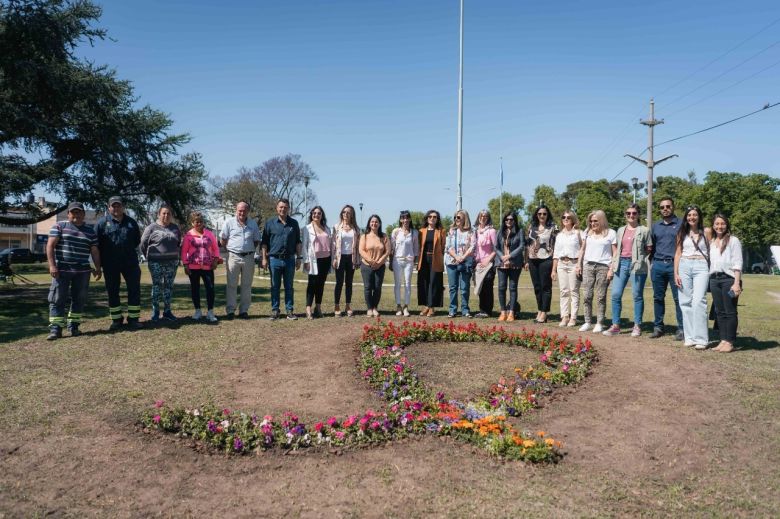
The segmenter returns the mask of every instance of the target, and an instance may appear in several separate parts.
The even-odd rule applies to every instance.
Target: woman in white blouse
[[[390,241],[392,257],[391,264],[394,275],[394,292],[396,304],[396,316],[404,315],[408,317],[410,314],[408,308],[410,303],[412,270],[419,255],[419,233],[412,225],[410,212],[406,209],[400,212],[399,226],[392,231]],[[401,291],[402,285],[404,290],[403,304],[402,305]]]
[[[721,214],[716,214],[713,220],[712,227],[714,238],[710,244],[710,255],[709,284],[716,312],[718,328],[721,340],[718,346],[713,349],[719,352],[733,352],[738,322],[737,301],[741,292],[742,252],[741,244],[738,238],[732,235],[728,218]]]
[[[590,330],[592,325],[592,304],[595,291],[597,299],[597,317],[593,332],[600,333],[604,331],[603,323],[605,318],[607,288],[613,276],[613,272],[610,266],[613,257],[617,250],[615,231],[609,228],[606,216],[603,210],[594,210],[587,217],[588,228],[585,234],[576,269],[576,273],[582,275],[582,286],[584,290],[584,302],[583,307],[584,323],[579,330],[584,332]]]
[[[446,239],[444,262],[447,272],[449,287],[450,301],[448,317],[452,318],[456,316],[458,308],[458,292],[460,292],[460,300],[462,317],[471,317],[469,305],[469,290],[474,261],[473,255],[475,242],[473,230],[468,212],[464,210],[460,210],[455,213],[452,225]]]
[[[559,326],[575,327],[579,306],[580,279],[575,272],[580,249],[583,242],[582,232],[579,230],[578,219],[574,211],[569,210],[564,212],[561,218],[561,229],[556,238],[553,259],[552,281],[558,280],[560,295],[560,305],[561,321]]]
[[[334,296],[335,304],[334,313],[336,317],[341,317],[343,314],[340,308],[341,291],[345,288],[346,304],[346,314],[351,317],[353,313],[351,305],[354,271],[360,267],[359,245],[360,237],[360,230],[356,221],[354,207],[348,204],[341,209],[339,223],[333,227],[331,245],[332,265],[335,272],[336,282],[334,290]]]
[[[691,346],[703,351],[709,345],[706,294],[709,283],[709,243],[710,238],[708,229],[703,228],[703,220],[701,210],[696,206],[688,206],[686,212],[677,234],[674,264],[675,282],[678,287],[678,297],[683,319],[683,331],[686,346]]]

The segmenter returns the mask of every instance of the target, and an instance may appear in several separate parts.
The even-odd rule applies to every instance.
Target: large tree
[[[113,70],[77,57],[75,51],[80,44],[105,38],[107,32],[94,26],[102,10],[89,0],[11,0],[0,3],[0,185],[0,210],[10,206],[27,208],[30,216],[26,220],[10,219],[0,214],[0,223],[34,223],[50,216],[27,199],[36,190],[44,190],[62,199],[61,212],[69,201],[80,201],[94,207],[103,206],[111,195],[120,195],[126,199],[129,206],[141,212],[158,201],[167,201],[178,216],[183,217],[187,207],[202,203],[205,193],[202,183],[206,176],[205,169],[198,154],[178,155],[179,148],[190,140],[188,135],[171,133],[172,120],[165,114],[148,106],[136,107],[137,99],[129,82],[117,78]]]
[[[500,230],[502,223],[503,215],[510,211],[514,212],[518,221],[518,226],[523,227],[522,213],[524,209],[525,203],[524,197],[520,194],[515,194],[504,192],[502,198],[496,197],[488,201],[488,207],[494,227]]]

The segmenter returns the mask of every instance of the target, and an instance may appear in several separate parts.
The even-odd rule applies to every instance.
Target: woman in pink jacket
[[[192,228],[184,235],[182,247],[182,262],[191,284],[191,295],[195,311],[192,318],[199,321],[202,317],[200,298],[200,280],[202,279],[206,289],[207,305],[207,321],[216,323],[217,319],[214,313],[214,271],[219,263],[221,263],[217,239],[212,232],[205,228],[203,215],[199,212],[193,212],[190,217]]]

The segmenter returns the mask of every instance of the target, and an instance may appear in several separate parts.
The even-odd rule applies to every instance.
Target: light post
[[[636,176],[631,179],[631,184],[633,191],[633,200],[634,204],[636,204],[637,198],[637,192],[638,190],[643,188],[644,184],[639,182],[639,180]]]
[[[360,222],[358,225],[359,227],[362,223],[363,219],[363,209],[364,205],[361,201],[359,204],[360,216]]]
[[[308,186],[310,181],[310,177],[308,175],[304,176],[304,184],[305,188],[304,191],[304,203],[305,211],[303,217],[304,215],[304,222],[306,219],[306,217],[308,213]]]

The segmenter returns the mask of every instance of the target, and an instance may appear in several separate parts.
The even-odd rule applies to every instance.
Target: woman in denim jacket
[[[652,247],[652,239],[648,228],[639,224],[639,208],[636,204],[632,204],[625,210],[626,224],[618,229],[616,239],[617,250],[612,259],[611,267],[614,274],[613,279],[611,300],[612,316],[612,326],[602,334],[609,336],[620,335],[620,322],[622,307],[622,296],[630,278],[632,278],[632,293],[634,305],[634,324],[631,334],[633,338],[641,335],[641,325],[644,307],[643,292],[648,273],[648,254]]]

